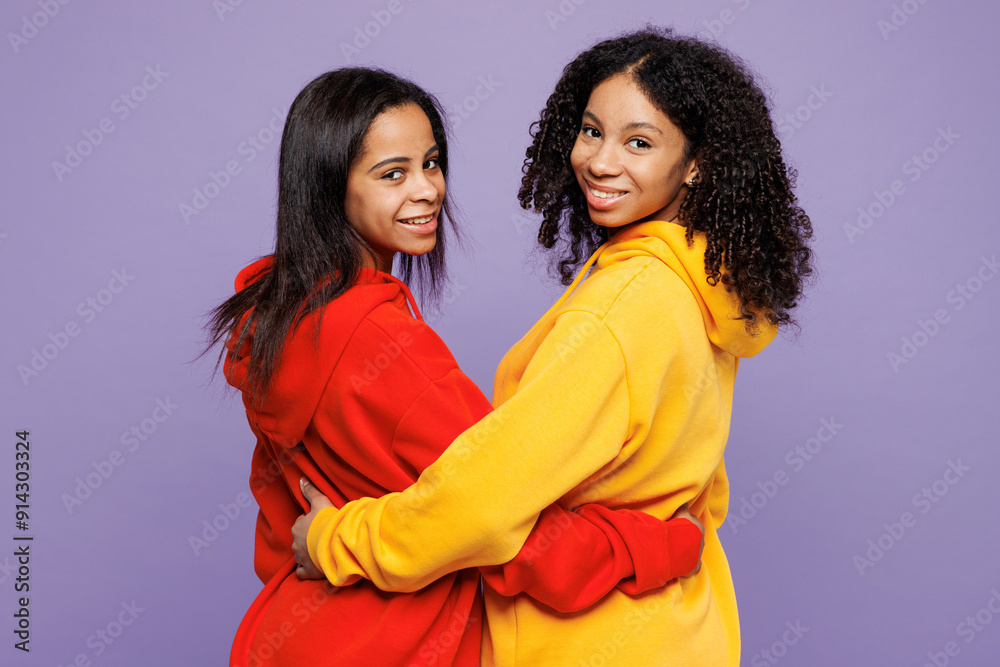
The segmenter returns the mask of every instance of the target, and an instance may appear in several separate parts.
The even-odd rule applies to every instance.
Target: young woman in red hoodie
[[[339,590],[323,580],[297,578],[290,528],[309,507],[298,482],[304,476],[338,506],[354,499],[407,489],[456,437],[491,411],[490,402],[460,370],[445,345],[423,321],[405,282],[415,279],[432,294],[443,285],[445,224],[452,222],[445,183],[448,166],[447,141],[437,101],[414,84],[377,69],[349,68],[324,74],[306,86],[291,106],[281,142],[276,243],[274,252],[245,268],[236,279],[236,294],[214,310],[210,326],[212,345],[225,340],[224,367],[228,382],[241,391],[250,426],[257,439],[249,482],[260,507],[256,531],[255,569],[265,586],[243,619],[234,642],[230,665],[244,667],[291,665],[479,665],[482,616],[479,570],[457,571],[414,593],[384,593],[365,580]],[[593,604],[615,587],[637,595],[698,568],[702,535],[685,511],[665,523],[641,512],[585,504],[572,513],[555,506],[544,511],[519,556],[502,567],[484,570],[485,584],[505,595],[527,594],[561,612],[570,613]],[[389,275],[396,260],[403,280]]]

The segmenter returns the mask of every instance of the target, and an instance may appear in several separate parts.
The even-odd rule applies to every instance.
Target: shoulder
[[[700,311],[696,300],[684,280],[662,261],[649,255],[637,255],[630,258],[601,268],[583,281],[567,305],[570,308],[588,311],[603,321],[613,330],[623,326],[689,326],[696,322],[703,329]]]
[[[422,320],[411,314],[404,299],[382,302],[370,310],[354,331],[345,351],[344,361],[355,364],[360,361],[371,372],[372,366],[381,371],[387,371],[391,367],[405,371],[410,375],[420,376],[430,382],[438,380],[457,368],[457,363],[443,340]]]
[[[679,357],[704,347],[707,340],[704,321],[699,305],[684,280],[662,261],[648,255],[638,255],[626,260],[601,268],[581,284],[580,294],[572,306],[586,311],[605,328],[615,342],[628,368],[642,368],[650,372],[673,365]]]

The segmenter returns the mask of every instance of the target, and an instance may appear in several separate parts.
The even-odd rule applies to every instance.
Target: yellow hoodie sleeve
[[[502,564],[513,558],[522,546],[541,512],[615,458],[628,438],[630,404],[622,349],[602,319],[587,311],[562,312],[533,356],[514,395],[488,416],[458,437],[409,489],[376,499],[365,498],[321,511],[310,526],[307,542],[310,556],[334,585],[345,585],[362,575],[383,590],[404,592],[418,590],[448,572],[473,566]],[[435,405],[415,405],[414,410],[435,410]]]

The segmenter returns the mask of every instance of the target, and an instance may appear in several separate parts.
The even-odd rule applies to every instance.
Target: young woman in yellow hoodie
[[[763,93],[744,64],[717,46],[650,28],[598,44],[569,63],[533,130],[519,197],[523,206],[542,213],[539,243],[554,251],[564,284],[577,274],[562,297],[505,356],[496,374],[492,413],[464,433],[404,492],[353,501],[338,510],[307,485],[312,510],[297,521],[292,534],[306,576],[324,576],[336,586],[366,578],[387,591],[413,591],[458,568],[504,564],[518,553],[542,510],[553,502],[570,509],[589,502],[638,509],[664,519],[686,503],[704,525],[705,543],[700,573],[636,597],[616,590],[586,611],[562,614],[525,596],[504,597],[486,588],[487,623],[483,632],[483,665],[739,665],[740,641],[736,600],[729,568],[717,534],[730,500],[723,455],[730,422],[734,382],[739,360],[759,353],[790,318],[810,270],[810,222],[793,195],[794,173],[784,163]]]

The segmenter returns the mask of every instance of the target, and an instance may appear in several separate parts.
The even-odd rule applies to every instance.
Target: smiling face
[[[685,137],[665,114],[655,107],[627,74],[617,74],[596,86],[590,96],[570,159],[578,183],[585,195],[591,220],[600,226],[614,228],[648,220],[675,220],[686,191],[686,182],[697,174],[696,161],[684,159]]]
[[[368,265],[385,272],[391,271],[393,257],[398,251],[416,256],[428,253],[435,247],[440,213],[445,193],[445,178],[438,163],[439,151],[427,115],[414,103],[384,111],[372,123],[365,138],[363,151],[351,167],[348,176],[344,207],[348,220],[371,247],[374,254]]]

